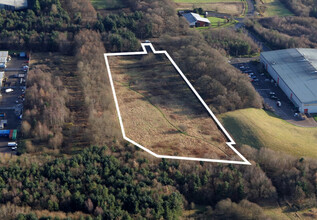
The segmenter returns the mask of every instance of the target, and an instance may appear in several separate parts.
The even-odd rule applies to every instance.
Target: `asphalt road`
[[[244,22],[246,18],[251,18],[254,16],[255,10],[254,4],[253,4],[251,0],[246,0],[246,1],[248,5],[248,11],[245,16],[244,18],[236,18],[236,19],[238,22],[235,26],[236,31],[238,29],[244,28],[245,26]],[[244,29],[250,38],[251,37],[254,41],[254,42],[258,44],[258,45],[261,49],[261,51],[270,51],[271,49],[264,44],[256,35],[246,29]]]

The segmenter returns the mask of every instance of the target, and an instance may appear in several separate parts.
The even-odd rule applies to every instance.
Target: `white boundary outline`
[[[175,159],[181,160],[200,161],[208,162],[227,163],[234,164],[251,165],[251,163],[241,154],[235,149],[232,145],[236,144],[229,134],[213,113],[204,101],[200,96],[192,85],[174,61],[170,56],[167,51],[156,51],[151,43],[141,43],[143,51],[137,52],[130,52],[108,53],[104,54],[106,65],[111,86],[118,116],[123,138],[127,141],[137,146],[152,155],[158,158]],[[126,136],[121,115],[117,98],[112,77],[109,64],[108,57],[113,56],[139,55],[143,55],[148,54],[145,46],[149,46],[152,50],[154,54],[165,54],[170,61],[174,67],[179,73],[195,95],[203,105],[210,115],[216,124],[222,131],[230,142],[225,143],[244,161],[237,161],[214,159],[201,158],[185,157],[177,156],[159,155],[130,139]]]

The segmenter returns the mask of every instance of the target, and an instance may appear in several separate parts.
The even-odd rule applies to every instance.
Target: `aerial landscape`
[[[141,219],[248,219],[256,220],[271,219],[312,220],[317,218],[317,0],[13,0],[0,0],[0,220]]]

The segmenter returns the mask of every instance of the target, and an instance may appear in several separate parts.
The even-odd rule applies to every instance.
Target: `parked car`
[[[7,90],[6,88],[5,93],[9,93],[15,91],[11,88],[8,89]]]

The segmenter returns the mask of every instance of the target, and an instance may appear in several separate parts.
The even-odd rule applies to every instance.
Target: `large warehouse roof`
[[[0,5],[6,5],[16,7],[14,8],[19,9],[26,8],[28,5],[28,1],[26,0],[0,0]]]
[[[302,103],[317,103],[317,49],[308,49],[300,48],[298,49],[289,49],[273,51],[265,52],[260,53],[262,56],[273,69],[277,72],[280,77],[288,86],[298,98]]]

